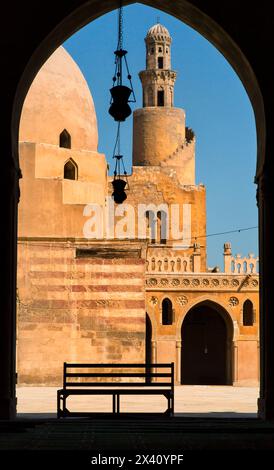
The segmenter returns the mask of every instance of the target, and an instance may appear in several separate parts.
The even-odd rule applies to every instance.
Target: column
[[[178,385],[182,384],[181,383],[181,355],[182,341],[176,341],[176,372],[175,383]]]
[[[200,272],[201,270],[201,257],[200,244],[196,243],[194,243],[193,248],[194,248],[193,255],[193,272]]]
[[[273,192],[274,166],[271,153],[265,152],[269,157],[270,162],[264,169],[264,174],[261,175],[258,181],[259,228],[259,252],[260,274],[260,396],[258,402],[258,413],[260,417],[266,420],[274,420],[274,322],[273,308],[274,304],[274,290],[272,285],[274,261],[274,228],[273,205]]]
[[[235,340],[233,343],[233,371],[232,375],[233,385],[236,385],[238,381],[238,344]]]
[[[231,274],[231,263],[232,259],[231,248],[231,243],[228,242],[224,244],[224,272],[229,274],[230,272]]]
[[[151,340],[152,350],[152,363],[157,363],[157,341],[153,340],[152,342]],[[156,372],[156,370],[154,367],[152,370],[152,373]],[[152,378],[152,382],[156,381],[155,380],[155,378]]]
[[[17,249],[17,208],[19,193],[19,189],[18,180],[20,176],[20,171],[15,165],[12,159],[5,161],[4,158],[5,152],[3,152],[3,165],[6,165],[2,170],[3,195],[1,201],[1,245],[2,251],[1,260],[3,273],[5,273],[1,282],[0,331],[0,419],[14,419],[16,415],[16,399],[15,395],[16,377],[16,292],[16,267],[17,261],[16,257]]]

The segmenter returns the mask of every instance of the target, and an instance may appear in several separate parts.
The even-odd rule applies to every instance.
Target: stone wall
[[[258,385],[259,373],[259,281],[258,274],[251,275],[216,273],[188,273],[182,275],[167,273],[147,273],[146,278],[146,299],[147,311],[152,324],[152,337],[154,356],[154,360],[161,362],[167,362],[174,361],[176,366],[176,382],[180,384],[181,362],[182,332],[183,322],[189,311],[198,304],[212,305],[225,311],[230,328],[231,341],[229,354],[231,362],[232,374],[232,381],[234,385],[249,386]],[[162,302],[165,297],[172,301],[173,315],[172,325],[162,325]],[[248,299],[253,303],[254,321],[252,326],[243,326],[243,304]]]
[[[199,237],[198,241],[201,242],[200,251],[200,271],[206,271],[206,192],[204,185],[180,185],[172,168],[150,167],[133,167],[133,173],[128,177],[129,189],[125,203],[130,205],[134,208],[135,218],[135,236],[137,239],[138,233],[138,204],[153,204],[157,205],[164,204],[168,205],[169,219],[171,204],[178,205],[180,211],[179,216],[179,230],[183,231],[183,204],[191,206],[191,239],[188,241],[190,245],[188,249],[178,249],[177,242],[175,252],[174,247],[171,226],[171,218],[169,224],[168,239],[166,245],[157,246],[158,253],[162,256],[170,256],[174,255],[193,256],[193,245],[196,241],[195,237]],[[155,254],[150,246],[148,253],[149,257]],[[109,182],[109,195],[114,190]],[[108,178],[110,182],[114,178]]]
[[[79,242],[47,241],[41,239],[34,241],[19,241],[18,250],[18,295],[17,368],[19,384],[61,385],[63,362],[81,362],[100,363],[145,362],[145,263],[141,244],[136,244],[123,250],[119,249],[118,256],[113,248],[105,243],[94,250],[94,245]]]

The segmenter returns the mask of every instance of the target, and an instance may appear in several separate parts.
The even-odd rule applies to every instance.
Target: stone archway
[[[191,308],[185,317],[182,326],[181,372],[181,383],[191,385],[230,385],[232,382],[232,349],[231,345],[233,333],[233,326],[229,316],[225,310],[221,306],[210,301],[206,301],[196,305]]]
[[[256,24],[261,11],[267,17],[267,9],[255,7],[248,12],[240,7],[236,18],[232,15],[229,3],[223,3],[219,10],[199,2],[193,5],[191,1],[177,0],[171,2],[160,0],[143,1],[141,3],[160,8],[190,25],[198,31],[220,50],[233,66],[246,88],[254,109],[257,127],[258,146],[257,183],[259,183],[260,234],[261,309],[261,373],[261,391],[260,408],[261,416],[274,418],[274,381],[272,372],[274,357],[273,351],[274,342],[270,340],[274,320],[272,315],[273,293],[269,281],[273,267],[273,207],[270,187],[272,179],[273,167],[271,157],[265,166],[265,155],[271,156],[272,144],[271,138],[265,143],[266,132],[265,111],[268,118],[269,131],[267,135],[271,136],[272,123],[270,110],[272,89],[266,80],[267,73],[263,73],[265,65],[260,52],[265,41],[269,39],[270,30],[261,26],[261,47],[253,47],[258,41],[246,26],[246,16]],[[49,7],[44,9],[43,25],[32,32],[31,40],[25,42],[23,48],[20,42],[15,40],[14,34],[9,44],[4,28],[5,42],[11,49],[11,59],[7,71],[11,66],[11,71],[3,76],[3,87],[6,91],[4,114],[7,117],[3,131],[3,147],[7,156],[4,169],[5,197],[3,201],[2,222],[4,229],[2,236],[2,244],[5,248],[2,261],[3,279],[1,305],[1,359],[0,416],[9,419],[15,416],[16,409],[15,386],[16,290],[16,237],[19,169],[18,162],[18,132],[21,109],[30,84],[43,63],[58,46],[68,37],[90,21],[117,7],[117,2],[109,0],[103,2],[79,0],[76,4],[70,5],[61,3],[53,9]],[[16,28],[16,33],[20,39],[20,25],[25,27],[29,16],[25,8],[16,16],[21,19]],[[33,10],[31,24],[40,22],[40,11]],[[12,3],[10,7],[13,16],[14,9]],[[17,53],[20,60],[13,60]],[[4,23],[10,26],[12,19]],[[134,2],[125,0],[124,5]],[[259,86],[255,74],[260,78]]]

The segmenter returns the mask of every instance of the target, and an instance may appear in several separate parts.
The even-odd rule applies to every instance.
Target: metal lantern
[[[128,182],[120,178],[114,178],[113,182],[112,180],[113,190],[112,196],[113,198],[115,203],[120,204],[124,202],[126,200],[127,196],[125,192],[125,188]]]
[[[127,173],[124,166],[123,157],[120,152],[120,121],[118,124],[117,135],[114,149],[113,156],[116,160],[115,168],[114,173],[114,178],[112,182],[113,190],[112,196],[115,203],[120,204],[126,200],[127,196],[125,191],[129,189],[127,177]]]

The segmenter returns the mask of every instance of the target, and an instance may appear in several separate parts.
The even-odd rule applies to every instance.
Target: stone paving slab
[[[259,392],[257,387],[208,386],[207,386],[177,386],[175,389],[175,412],[177,416],[198,416],[206,414],[213,417],[256,417],[257,407],[257,400]],[[56,417],[56,387],[17,387],[18,408],[18,417],[31,417],[37,413],[42,417]],[[121,398],[121,411],[128,412],[152,412],[157,413],[165,410],[167,401],[164,397],[150,396],[126,396]],[[105,396],[91,396],[79,397],[69,397],[68,402],[70,411],[107,412],[112,410],[112,398]]]

